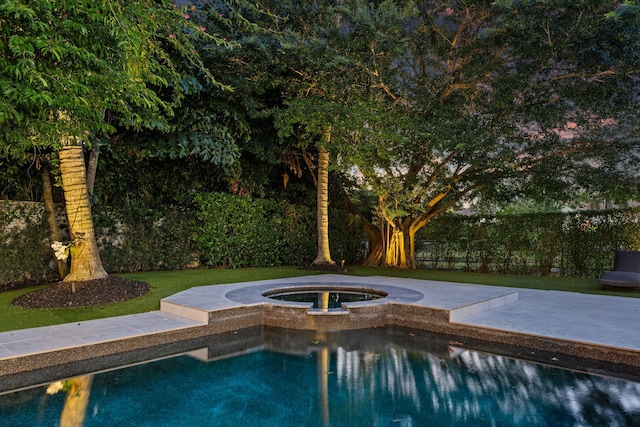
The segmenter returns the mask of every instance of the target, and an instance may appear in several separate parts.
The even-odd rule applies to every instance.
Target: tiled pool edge
[[[92,344],[7,359],[0,361],[0,378],[3,384],[1,392],[9,385],[7,377],[29,373],[34,376],[41,375],[40,371],[56,372],[69,363],[75,363],[86,371],[72,374],[79,375],[106,368],[110,360],[122,360],[128,353],[162,346],[167,355],[181,352],[180,342],[201,338],[219,337],[220,346],[225,346],[225,336],[249,334],[265,327],[282,328],[263,320],[270,318],[265,306],[231,309],[224,314],[232,317],[214,316],[210,324]],[[485,350],[500,353],[499,346],[512,346],[520,348],[522,357],[553,365],[572,368],[573,358],[587,359],[632,367],[640,368],[640,352],[591,344],[485,328],[449,322],[447,310],[390,303],[377,312],[377,318],[382,320],[375,325],[367,324],[366,327],[398,327],[417,332],[423,331],[449,335],[456,341],[456,345],[464,347],[471,342],[483,342]],[[549,354],[546,358],[533,357],[535,352]],[[358,309],[367,311],[366,307]],[[134,359],[126,362],[133,363]]]
[[[194,346],[193,341],[210,342],[214,336],[219,351],[233,353],[236,349],[228,345],[240,336],[249,339],[261,336],[261,328],[249,328],[223,333],[214,333],[204,325],[183,330],[157,333],[114,341],[105,342],[9,359],[0,361],[0,393],[19,388],[28,387],[43,383],[42,378],[68,378],[114,368],[119,366],[146,362],[150,359],[149,354],[153,353],[153,359],[174,356],[201,348],[204,344]]]

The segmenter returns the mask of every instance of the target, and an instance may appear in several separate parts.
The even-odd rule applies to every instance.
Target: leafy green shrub
[[[195,223],[192,212],[183,207],[169,206],[152,209],[137,204],[121,207],[93,207],[94,224],[99,248],[104,267],[108,272],[121,272],[144,271],[163,269],[179,269],[198,261],[193,238]]]
[[[201,263],[208,266],[223,267],[306,265],[315,258],[317,237],[315,209],[267,199],[262,199],[218,193],[197,195],[195,205],[188,208],[183,206],[157,206],[153,208],[137,203],[117,207],[98,205],[91,207],[100,255],[105,269],[111,273],[183,268]],[[22,278],[44,278],[56,273],[41,203],[15,203],[7,202],[0,204],[0,231],[4,233],[0,245],[0,283]],[[347,264],[356,262],[362,238],[357,218],[336,209],[330,209],[330,243],[333,258],[338,262],[344,259]]]
[[[110,272],[124,272],[163,269],[177,269],[200,263],[217,267],[305,265],[315,259],[317,235],[314,207],[299,206],[280,201],[217,193],[208,193],[197,196],[193,207],[163,206],[152,209],[138,203],[119,207],[93,206],[93,213],[99,247],[104,267]],[[554,274],[582,277],[593,277],[612,267],[615,249],[640,250],[640,209],[623,210],[570,213],[505,215],[493,217],[447,215],[437,218],[419,232],[417,239],[418,261],[427,268],[543,275]],[[41,203],[0,202],[0,283],[26,278],[42,279],[54,276],[55,270]],[[357,218],[337,209],[330,209],[330,242],[332,259],[349,264],[357,263],[363,236]]]
[[[304,265],[310,263],[315,257],[317,249],[317,234],[315,210],[304,206],[292,205],[286,202],[220,193],[208,193],[196,196],[197,216],[199,223],[196,234],[196,242],[203,264],[218,267],[254,267],[288,265]],[[350,263],[355,262],[361,238],[359,231],[350,232],[358,227],[355,218],[336,210],[330,210],[330,242],[333,259]]]
[[[23,279],[44,279],[54,275],[53,252],[49,246],[48,231],[47,225],[43,215],[44,211],[43,205],[39,203],[13,202],[0,202],[0,231],[2,235],[0,242],[0,282],[5,282]]]
[[[249,266],[256,267],[282,265],[284,261],[284,251],[292,253],[294,257],[303,257],[313,248],[307,245],[300,245],[300,236],[308,222],[309,213],[300,208],[295,209],[268,199],[255,199],[249,196],[237,196],[221,193],[208,193],[195,196],[199,224],[196,235],[196,243],[203,263],[210,266],[235,268]]]

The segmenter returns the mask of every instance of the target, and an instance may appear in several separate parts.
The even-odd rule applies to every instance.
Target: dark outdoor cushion
[[[617,271],[608,271],[603,273],[599,278],[599,283],[605,287],[611,286],[612,287],[628,287],[640,289],[640,273],[633,272]]]
[[[628,287],[635,288],[640,290],[640,252],[634,251],[617,250],[615,254],[614,267],[613,271],[603,272],[599,278],[599,283],[605,287]]]
[[[632,251],[618,250],[615,255],[614,268],[613,270],[616,271],[633,272],[640,273],[640,252]]]

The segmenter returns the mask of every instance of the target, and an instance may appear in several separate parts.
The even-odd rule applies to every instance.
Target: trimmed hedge
[[[0,240],[0,283],[18,280],[30,279],[39,280],[47,278],[54,273],[55,265],[52,259],[52,251],[49,246],[48,229],[45,218],[43,204],[32,202],[16,202],[2,201],[0,205],[0,232],[3,236]]]
[[[99,250],[104,267],[109,272],[114,273],[195,267],[200,265],[231,268],[250,266],[307,265],[314,259],[316,254],[316,234],[315,209],[271,200],[215,193],[198,195],[193,206],[164,206],[152,209],[142,205],[129,205],[117,208],[99,205],[91,207]],[[0,283],[30,278],[37,279],[53,278],[57,275],[46,222],[43,217],[43,204],[34,202],[0,202],[0,211]],[[341,211],[331,209],[330,214],[330,241],[333,260],[350,264],[357,262],[363,236],[356,218]]]
[[[315,258],[317,249],[316,210],[305,206],[292,205],[286,202],[220,193],[208,193],[196,196],[198,226],[195,240],[203,265],[228,268],[247,267],[260,267],[286,265],[307,265]],[[355,262],[362,237],[358,223],[348,214],[332,210],[330,214],[330,241],[332,258],[339,261],[344,259],[347,264]]]
[[[196,224],[193,213],[189,209],[179,206],[165,206],[153,209],[137,205],[129,205],[117,208],[96,206],[92,210],[98,245],[104,268],[109,272],[128,272],[167,269],[180,269],[197,263],[198,259],[194,241],[194,231]]]
[[[435,219],[417,234],[419,264],[426,268],[519,274],[554,275],[581,277],[596,277],[604,271],[612,268],[614,252],[619,249],[640,250],[640,208],[624,210],[542,214],[528,214],[501,216],[476,216],[446,215]]]
[[[229,267],[295,265],[306,265],[315,258],[317,233],[314,207],[292,205],[287,202],[218,193],[198,194],[193,207],[167,206],[155,209],[131,205],[120,208],[93,206],[94,221],[103,263],[108,272],[125,272],[164,269],[178,269],[192,266]],[[594,277],[612,267],[614,251],[620,249],[640,250],[640,208],[625,210],[586,212],[563,214],[538,214],[474,217],[447,215],[434,220],[417,234],[418,265],[426,268],[536,275],[558,274],[563,276]],[[29,202],[0,202],[0,283],[27,278],[44,279],[56,273],[41,204]],[[357,218],[336,209],[330,209],[330,242],[332,259],[354,265],[359,260],[363,238]]]

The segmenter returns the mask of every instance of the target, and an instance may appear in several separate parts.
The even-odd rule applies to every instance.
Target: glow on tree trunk
[[[107,277],[107,274],[102,265],[96,242],[86,182],[86,171],[82,145],[64,145],[59,154],[61,175],[71,238],[73,245],[71,256],[71,263],[70,274],[66,276],[65,281],[77,281],[97,279]]]
[[[317,215],[318,251],[316,259],[313,262],[313,264],[335,264],[330,255],[329,242],[329,235],[328,230],[329,226],[328,211],[328,170],[329,156],[324,146],[319,147],[318,174],[317,203]],[[330,135],[325,135],[328,142]]]
[[[405,243],[403,232],[401,230],[393,229],[393,231],[387,235],[388,242],[387,244],[386,259],[385,261],[387,266],[406,268],[407,264],[406,260]]]

